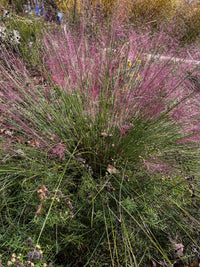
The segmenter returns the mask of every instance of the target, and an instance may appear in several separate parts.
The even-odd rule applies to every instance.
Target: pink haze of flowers
[[[72,37],[71,32],[66,30],[62,34],[58,34],[57,38],[46,38],[45,43],[47,50],[47,67],[50,72],[53,79],[63,90],[67,90],[71,93],[78,90],[80,94],[85,94],[88,101],[86,105],[86,111],[93,113],[99,109],[99,99],[101,95],[102,89],[105,85],[105,72],[108,71],[108,85],[106,89],[106,97],[113,96],[115,100],[114,109],[116,116],[113,122],[120,127],[127,122],[131,115],[139,110],[141,116],[155,118],[196,90],[195,97],[186,100],[175,108],[171,114],[173,118],[185,124],[184,131],[198,130],[198,123],[196,120],[199,113],[198,99],[200,98],[200,94],[194,84],[187,79],[187,70],[193,72],[194,76],[198,73],[197,66],[188,65],[183,63],[177,64],[164,61],[154,60],[147,62],[145,60],[145,54],[150,53],[155,53],[155,48],[157,53],[168,53],[168,55],[177,55],[177,46],[176,41],[170,40],[166,46],[167,37],[162,33],[154,38],[147,33],[143,34],[139,34],[135,31],[130,33],[126,42],[119,47],[110,46],[111,41],[104,36],[100,43],[87,42],[84,35],[80,36],[78,42]],[[113,33],[114,37],[113,44],[122,33],[121,29],[118,33]],[[131,62],[131,69],[128,65],[127,60]],[[84,92],[81,91],[84,83]],[[183,56],[183,51],[178,51]],[[189,130],[186,124],[190,125]],[[128,77],[131,73],[133,77]],[[141,63],[137,62],[141,59]],[[137,80],[138,74],[140,78]]]
[[[199,118],[200,93],[192,82],[187,79],[187,70],[198,76],[198,71],[193,66],[182,63],[178,64],[156,60],[147,61],[145,55],[149,53],[167,53],[171,56],[175,54],[175,41],[171,40],[172,44],[165,45],[166,38],[162,33],[154,38],[147,32],[140,34],[133,30],[127,35],[120,29],[114,29],[110,38],[103,33],[98,40],[87,37],[83,30],[78,37],[73,36],[70,30],[65,28],[61,33],[46,34],[44,38],[45,51],[44,56],[44,65],[55,85],[67,94],[79,94],[83,100],[82,110],[88,117],[90,122],[94,121],[96,114],[102,113],[102,103],[106,103],[107,117],[106,131],[116,128],[121,131],[119,138],[127,137],[123,126],[131,128],[130,119],[135,116],[145,119],[155,120],[161,115],[169,110],[182,99],[186,98],[183,102],[170,111],[170,117],[181,125],[180,130],[184,133],[190,134],[190,141],[200,142],[199,130],[200,125]],[[40,148],[45,150],[63,159],[67,145],[62,140],[62,134],[56,135],[56,127],[62,127],[67,114],[64,114],[62,119],[55,128],[48,125],[55,125],[56,117],[50,107],[51,91],[35,85],[22,61],[18,61],[13,55],[4,54],[6,61],[12,60],[12,67],[3,65],[0,66],[0,96],[3,102],[0,106],[1,115],[0,122],[5,127],[12,126],[6,122],[8,118],[13,121],[12,127],[20,129],[23,133],[30,137],[38,140]],[[118,39],[125,35],[125,40],[119,44]],[[192,92],[193,96],[187,99]]]

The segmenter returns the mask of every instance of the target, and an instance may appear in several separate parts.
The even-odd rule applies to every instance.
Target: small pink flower
[[[53,155],[58,156],[59,156],[60,159],[64,159],[65,157],[65,153],[66,145],[62,143],[60,143],[56,146],[55,146],[52,152]]]

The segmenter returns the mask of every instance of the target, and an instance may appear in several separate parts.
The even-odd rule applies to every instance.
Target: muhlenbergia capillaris
[[[101,254],[97,247],[102,247],[101,240],[107,243],[111,264],[130,264],[135,267],[146,258],[149,252],[160,255],[168,262],[173,262],[172,255],[166,252],[166,242],[174,232],[170,227],[170,223],[189,239],[198,247],[193,229],[187,230],[186,225],[193,216],[189,214],[187,208],[192,203],[185,192],[192,192],[198,206],[199,148],[199,90],[198,61],[189,61],[183,53],[180,60],[177,52],[179,48],[166,43],[166,39],[163,32],[152,36],[148,31],[139,33],[135,30],[125,30],[115,24],[106,29],[99,27],[99,32],[94,36],[89,34],[84,23],[75,33],[66,26],[58,30],[45,31],[41,38],[38,50],[38,76],[34,77],[32,72],[24,62],[11,51],[1,49],[0,82],[0,114],[1,131],[3,136],[1,144],[1,162],[2,184],[6,190],[17,184],[37,179],[36,185],[49,183],[49,188],[57,191],[60,187],[68,195],[67,210],[69,206],[69,198],[74,201],[75,211],[63,221],[62,217],[55,217],[59,225],[76,221],[81,224],[77,235],[87,235],[90,229],[97,227],[97,241],[90,239],[92,252],[81,238],[80,245],[86,251],[83,262],[89,263],[97,253]],[[41,239],[46,226],[51,227],[50,218],[57,212],[52,201],[45,218],[39,225],[37,236]],[[64,227],[57,230],[62,237],[60,242],[67,248],[71,241],[66,237]],[[187,177],[193,177],[193,183],[187,182]],[[68,173],[72,176],[68,179],[64,178]],[[163,234],[164,238],[159,239],[159,233]],[[25,207],[20,214],[23,218]],[[194,222],[198,224],[198,216]],[[55,249],[58,253],[58,244]],[[74,249],[78,247],[77,241]],[[104,261],[99,259],[101,265]],[[158,212],[162,209],[162,215]],[[191,190],[192,185],[196,188]],[[180,210],[181,216],[177,215]],[[31,221],[30,217],[27,224]]]

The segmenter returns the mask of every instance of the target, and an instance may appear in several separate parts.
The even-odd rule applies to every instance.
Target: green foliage
[[[130,261],[130,257],[141,260],[140,264],[145,265],[149,254],[158,260],[162,257],[168,262],[173,261],[173,248],[168,238],[178,236],[181,242],[188,245],[185,250],[192,249],[193,242],[198,246],[197,230],[199,226],[196,214],[199,204],[198,195],[192,196],[191,187],[197,188],[198,179],[191,181],[186,179],[183,174],[170,175],[169,177],[159,174],[149,174],[144,168],[136,170],[126,167],[118,174],[106,174],[95,179],[84,164],[72,159],[65,169],[64,164],[54,162],[50,164],[49,159],[44,165],[44,157],[39,161],[33,159],[22,161],[20,165],[12,157],[1,170],[1,183],[4,183],[4,187],[1,191],[1,213],[4,219],[1,229],[1,238],[8,241],[3,243],[4,251],[8,250],[17,253],[23,252],[20,248],[24,240],[31,235],[42,245],[48,260],[54,261],[55,266],[70,264],[75,267],[78,261],[83,265],[95,266],[118,263],[123,267]],[[43,200],[39,197],[43,184],[46,188]],[[42,203],[41,211],[37,213],[38,207]],[[187,243],[181,237],[186,236]],[[62,177],[59,184],[58,177]]]
[[[149,258],[160,260],[172,264],[175,260],[175,249],[170,239],[177,239],[176,242],[184,245],[184,254],[179,257],[186,265],[197,256],[196,251],[200,250],[199,235],[199,212],[200,201],[198,145],[178,142],[183,135],[179,130],[179,125],[172,120],[167,111],[156,119],[147,119],[143,116],[137,116],[137,109],[128,122],[131,126],[122,136],[116,121],[110,127],[110,122],[116,118],[113,114],[114,97],[105,98],[106,88],[114,88],[116,78],[118,74],[111,77],[106,65],[110,63],[109,52],[102,81],[104,86],[99,100],[101,109],[92,118],[89,107],[88,96],[78,90],[72,94],[57,85],[49,78],[47,98],[43,94],[44,87],[36,87],[30,78],[29,94],[23,96],[24,102],[10,106],[10,114],[17,112],[24,116],[22,121],[27,123],[28,127],[37,126],[34,130],[41,134],[39,141],[50,140],[49,144],[41,150],[37,144],[38,140],[32,140],[22,127],[13,120],[12,138],[7,137],[4,128],[0,129],[2,134],[0,160],[0,234],[1,254],[3,265],[9,260],[12,253],[22,254],[24,264],[29,250],[27,243],[23,245],[29,236],[43,248],[44,260],[35,262],[38,267],[49,261],[53,262],[53,266],[146,266]],[[22,44],[21,53],[26,60],[34,64],[43,53],[40,45],[40,54],[36,54],[37,35],[40,31],[41,23],[16,16],[7,21],[7,29],[18,29]],[[51,147],[59,144],[61,139],[66,146],[64,156],[53,155]],[[24,81],[19,73],[14,77],[17,84],[21,79],[23,80],[16,89],[23,93]],[[86,90],[91,80],[81,81],[81,90]],[[33,42],[33,50],[28,49],[29,42]],[[46,77],[52,73],[45,72]],[[59,138],[55,139],[55,133]]]
[[[28,3],[27,2],[26,0],[15,0],[13,1],[11,0],[11,3],[14,8],[15,12],[18,13],[22,13],[23,12],[23,8],[24,4]]]
[[[37,61],[37,51],[39,44],[39,40],[38,38],[42,31],[45,27],[45,24],[41,18],[41,20],[37,20],[32,17],[27,18],[13,14],[8,18],[7,19],[6,18],[5,25],[8,30],[16,30],[19,32],[20,40],[20,44],[17,49],[17,50],[25,61],[29,64],[33,66],[36,65]]]

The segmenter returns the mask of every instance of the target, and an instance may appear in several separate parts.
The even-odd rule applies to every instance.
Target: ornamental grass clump
[[[185,123],[192,125],[191,120],[195,119],[198,112],[198,105],[189,97],[195,95],[198,99],[199,95],[197,88],[190,82],[188,72],[192,67],[182,61],[181,65],[169,60],[162,60],[162,56],[154,58],[155,50],[157,54],[167,53],[175,57],[179,54],[168,47],[159,48],[159,43],[166,39],[161,35],[154,41],[150,35],[145,34],[141,37],[136,32],[131,32],[128,42],[122,43],[119,48],[117,43],[118,33],[114,32],[110,39],[104,37],[101,42],[92,40],[86,41],[84,35],[77,38],[72,36],[70,31],[65,28],[64,32],[57,36],[57,40],[51,38],[51,36],[46,36],[45,41],[45,48],[47,52],[47,61],[45,64],[47,69],[51,74],[51,78],[63,92],[69,93],[70,103],[74,97],[75,104],[69,109],[75,109],[74,114],[83,114],[77,119],[84,123],[79,130],[75,130],[78,135],[79,145],[83,144],[83,150],[87,147],[95,147],[98,139],[103,146],[99,153],[95,150],[95,158],[101,155],[103,149],[105,153],[105,166],[107,166],[107,158],[106,154],[113,152],[113,157],[117,151],[123,154],[124,145],[121,149],[121,139],[128,140],[128,138],[121,138],[131,132],[135,134],[138,123],[146,123],[145,132],[147,133],[149,129],[157,127],[156,123],[161,123],[164,133],[166,124],[173,128],[177,128],[181,131],[181,126],[174,120],[175,112],[181,111],[184,116]],[[190,109],[192,113],[183,113],[190,101]],[[107,135],[108,141],[102,143],[102,135]],[[83,127],[88,128],[86,137],[82,132]],[[198,66],[194,66],[192,72],[194,76],[197,71]],[[74,128],[79,127],[79,123],[74,123]],[[89,141],[96,142],[90,146]],[[133,146],[137,151],[137,143]],[[100,164],[104,164],[101,158]],[[116,145],[116,138],[119,142]],[[147,50],[145,44],[149,46]]]
[[[1,149],[1,176],[2,193],[1,212],[6,215],[2,225],[9,230],[1,235],[15,241],[15,247],[19,246],[18,237],[34,236],[41,245],[48,245],[49,249],[47,256],[55,265],[94,266],[116,265],[121,266],[147,266],[147,258],[172,264],[182,262],[187,263],[197,257],[200,245],[198,240],[199,218],[197,212],[199,205],[199,144],[199,114],[198,65],[172,60],[178,55],[167,45],[163,45],[163,35],[153,37],[149,34],[132,31],[124,36],[122,30],[114,26],[100,31],[95,37],[87,35],[83,23],[80,30],[74,33],[65,26],[59,31],[52,30],[44,33],[42,39],[43,45],[38,52],[38,69],[40,76],[33,77],[24,63],[9,52],[1,51],[0,82],[0,118],[2,138]],[[185,253],[177,254],[174,248],[179,244]],[[4,241],[4,253],[11,246],[9,241]],[[163,59],[162,54],[169,55],[169,59]],[[17,226],[8,224],[12,221],[17,222]],[[15,237],[10,236],[15,229]],[[176,238],[176,244],[170,242]],[[198,82],[193,83],[195,76]]]
[[[64,158],[66,154],[70,155],[77,145],[79,153],[83,154],[88,164],[98,173],[100,169],[105,171],[111,160],[120,154],[120,161],[125,161],[131,157],[133,161],[138,162],[138,156],[142,157],[149,138],[162,144],[163,140],[156,138],[166,132],[166,138],[172,146],[177,138],[173,131],[178,125],[169,113],[175,102],[179,102],[192,92],[187,89],[190,81],[185,81],[182,72],[177,78],[174,74],[179,72],[181,67],[166,65],[166,62],[146,61],[142,51],[134,47],[135,43],[130,39],[129,44],[124,43],[120,48],[116,47],[116,38],[113,34],[110,39],[105,36],[101,41],[87,40],[83,34],[77,37],[73,36],[71,32],[65,28],[64,32],[57,34],[57,38],[53,40],[52,35],[46,34],[44,41],[45,50],[43,58],[44,64],[43,74],[49,84],[47,88],[34,85],[22,63],[20,68],[19,64],[11,71],[3,67],[2,99],[7,104],[1,106],[7,116],[4,123],[10,123],[14,127],[18,128],[27,135],[36,141],[38,149],[46,152],[51,156],[58,154],[60,158]],[[133,139],[132,134],[138,137]],[[129,142],[133,142],[132,147]]]

